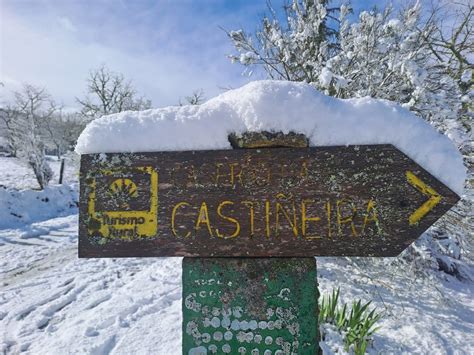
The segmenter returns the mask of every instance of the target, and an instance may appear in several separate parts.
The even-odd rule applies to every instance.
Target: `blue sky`
[[[90,70],[105,63],[111,70],[121,72],[132,81],[138,92],[151,99],[155,107],[174,104],[194,90],[203,89],[207,98],[211,97],[230,87],[238,87],[250,80],[261,78],[257,74],[250,78],[242,75],[242,67],[229,61],[226,56],[232,52],[232,48],[224,32],[219,28],[254,30],[266,11],[266,1],[250,1],[236,0],[230,1],[210,0],[192,1],[182,0],[170,1],[78,0],[2,0],[0,10],[1,48],[0,79],[4,84],[1,95],[2,100],[9,100],[11,90],[17,90],[25,82],[46,87],[55,99],[67,107],[75,107],[75,97],[81,97],[85,94],[86,79]],[[369,8],[380,1],[359,1],[352,2],[357,12],[363,8]],[[281,8],[283,1],[273,0],[274,8]]]

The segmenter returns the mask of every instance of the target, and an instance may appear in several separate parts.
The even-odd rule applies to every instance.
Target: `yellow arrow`
[[[406,171],[406,177],[409,184],[413,186],[422,193],[430,198],[427,201],[411,214],[409,218],[409,225],[415,225],[431,210],[440,202],[442,197],[432,188],[419,179],[417,176],[410,171]]]

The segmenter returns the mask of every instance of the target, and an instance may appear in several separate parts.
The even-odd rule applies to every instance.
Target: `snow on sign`
[[[234,257],[239,256],[396,256],[460,199],[457,195],[392,145],[361,145],[305,148],[289,148],[133,153],[83,154],[81,165],[81,178],[79,257],[210,256]]]

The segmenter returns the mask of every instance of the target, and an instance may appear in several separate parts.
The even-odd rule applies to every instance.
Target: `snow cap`
[[[392,144],[457,193],[462,194],[466,172],[461,155],[449,138],[439,133],[427,122],[393,102],[371,98],[339,99],[324,95],[309,84],[297,82],[263,80],[252,82],[240,88],[228,91],[200,105],[174,106],[136,112],[128,111],[102,117],[89,123],[80,136],[75,151],[80,154],[95,153],[222,149],[232,149],[227,136],[231,133],[242,133],[248,131],[274,131],[304,133],[308,138],[311,146],[355,145],[368,144]]]

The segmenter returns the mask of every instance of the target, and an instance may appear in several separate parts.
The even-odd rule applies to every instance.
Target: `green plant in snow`
[[[374,325],[381,319],[381,313],[377,313],[375,308],[369,311],[370,301],[363,304],[361,300],[353,301],[350,310],[345,302],[342,306],[338,306],[340,288],[333,290],[331,294],[323,296],[320,303],[319,316],[319,323],[329,323],[335,325],[339,330],[345,334],[345,347],[347,352],[352,344],[356,355],[365,353],[370,338],[379,328]]]

